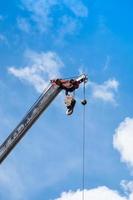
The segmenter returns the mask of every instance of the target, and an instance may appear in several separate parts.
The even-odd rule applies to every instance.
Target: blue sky
[[[133,139],[133,108],[132,104],[133,98],[132,90],[133,76],[133,60],[132,56],[133,48],[133,28],[132,24],[133,14],[132,9],[133,5],[132,1],[108,0],[95,1],[89,0],[36,0],[6,0],[0,2],[0,89],[1,93],[0,98],[0,144],[2,142],[21,119],[43,90],[47,85],[50,79],[58,77],[69,77],[77,75],[83,72],[87,73],[89,78],[86,90],[88,103],[86,110],[86,135],[85,188],[86,199],[101,200],[133,200],[133,183],[132,179],[133,165],[133,149],[132,145]],[[76,92],[77,103],[74,114],[70,117],[65,116],[65,107],[63,103],[64,96],[60,95],[34,125],[1,166],[0,173],[0,199],[3,200],[69,200],[81,200],[82,180],[82,119],[83,109],[80,103],[83,93],[82,88]]]

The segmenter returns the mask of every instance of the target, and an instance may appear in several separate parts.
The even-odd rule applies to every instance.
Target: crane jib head
[[[68,80],[62,79],[51,80],[51,83],[54,84],[55,84],[61,87],[61,89],[62,89],[68,92],[72,92],[79,88],[79,85],[84,82],[85,83],[86,83],[88,79],[86,75],[80,75],[82,76],[77,77],[79,78],[73,79]]]
[[[85,83],[86,83],[88,79],[87,76],[83,74],[83,75],[80,76],[74,79],[60,79],[52,80],[51,82],[52,84],[57,86],[57,85],[63,90],[65,90],[66,97],[65,98],[65,102],[64,100],[67,109],[66,112],[67,115],[71,115],[73,112],[76,102],[75,98],[73,97],[76,95],[72,94],[69,94],[75,91],[77,89],[78,89],[80,84],[83,83],[84,83],[84,87],[85,87]],[[82,105],[86,105],[87,101],[85,99],[81,101]]]

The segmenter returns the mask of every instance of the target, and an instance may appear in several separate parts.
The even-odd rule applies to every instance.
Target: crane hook
[[[81,104],[85,106],[87,104],[86,95],[86,86],[85,88],[86,81],[84,81],[83,92],[83,99],[81,100]]]
[[[81,100],[81,104],[85,106],[87,104],[87,100],[86,99],[82,99],[84,100]]]

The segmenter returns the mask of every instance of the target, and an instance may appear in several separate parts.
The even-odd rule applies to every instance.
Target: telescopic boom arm
[[[66,95],[68,92],[72,92],[75,90],[79,88],[80,83],[88,81],[86,75],[82,75],[78,77],[79,78],[69,80],[65,80],[61,79],[51,80],[50,84],[31,108],[22,120],[18,125],[7,138],[4,142],[0,147],[0,164],[6,158],[11,151],[26,133],[31,126],[32,126],[42,113],[50,104],[61,91],[64,90],[66,91]]]

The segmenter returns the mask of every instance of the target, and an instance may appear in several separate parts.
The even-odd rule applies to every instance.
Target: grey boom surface
[[[20,140],[25,134],[32,125],[38,118],[41,114],[49,105],[51,103],[61,90],[61,88],[57,85],[50,85],[43,93],[39,98],[28,112],[21,122],[19,124],[12,132],[2,145],[0,147],[0,163],[5,159],[10,152]]]

